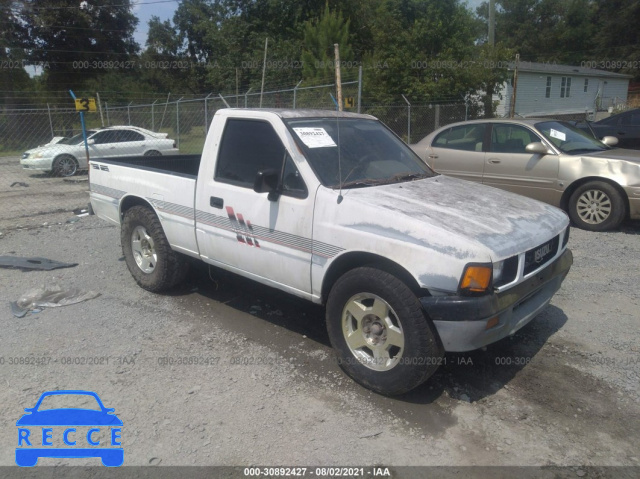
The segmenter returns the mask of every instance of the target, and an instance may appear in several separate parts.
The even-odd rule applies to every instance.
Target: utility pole
[[[489,8],[488,31],[488,42],[490,49],[490,58],[493,58],[493,51],[495,44],[495,0],[489,0]],[[493,118],[493,105],[494,83],[489,82],[486,89],[486,93],[484,101],[484,114],[485,118]]]
[[[516,54],[514,74],[513,81],[513,90],[511,99],[510,114],[510,118],[513,118],[515,114],[516,101],[517,91],[518,71],[519,61],[520,55]]]
[[[266,68],[267,49],[268,47],[268,36],[265,40],[265,47],[263,63],[262,83],[261,86],[260,98],[259,107],[262,108],[262,104],[264,87]]]
[[[338,106],[338,111],[343,111],[343,104],[341,82],[340,57],[339,50],[339,46],[336,42],[334,45],[336,73],[337,100]]]
[[[489,45],[494,46],[495,44],[495,0],[489,0],[489,14],[488,37],[488,41]]]

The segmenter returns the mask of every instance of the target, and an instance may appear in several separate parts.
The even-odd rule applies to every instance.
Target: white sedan
[[[87,141],[90,158],[102,158],[124,156],[154,156],[169,155],[179,153],[175,141],[167,138],[168,133],[158,133],[138,127],[128,126],[114,126],[95,130],[87,130]],[[51,172],[60,176],[73,176],[77,171],[88,168],[83,137],[82,133],[71,138],[62,140],[57,143],[50,143],[27,151],[22,155],[21,164],[24,169]]]

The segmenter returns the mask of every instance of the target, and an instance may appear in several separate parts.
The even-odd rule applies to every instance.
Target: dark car
[[[620,148],[635,149],[640,149],[640,108],[637,108],[619,113],[595,122],[581,122],[576,124],[576,126],[598,139],[602,139],[606,136],[614,136],[619,140],[616,146]]]

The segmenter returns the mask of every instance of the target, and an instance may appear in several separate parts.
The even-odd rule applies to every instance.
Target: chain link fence
[[[56,212],[68,214],[72,210],[86,207],[88,203],[88,179],[86,171],[87,162],[79,115],[74,109],[48,106],[42,109],[0,111],[0,231],[21,226],[42,224],[46,215]],[[217,110],[229,107],[252,108],[292,108],[337,109],[334,84],[309,87],[296,87],[263,93],[250,91],[234,95],[211,94],[200,98],[163,98],[144,104],[113,105],[108,102],[99,104],[99,112],[84,114],[89,138],[89,158],[119,155],[198,154],[202,152],[207,131]],[[477,118],[481,111],[479,106],[466,103],[436,103],[424,105],[411,105],[405,97],[405,104],[385,105],[360,104],[361,88],[357,81],[343,83],[342,92],[346,111],[358,111],[376,116],[409,144],[415,143],[437,128],[454,122]]]

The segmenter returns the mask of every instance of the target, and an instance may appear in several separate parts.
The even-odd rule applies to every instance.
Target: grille
[[[559,242],[559,235],[551,240],[536,247],[526,252],[525,255],[524,274],[525,276],[545,264],[555,256],[558,250]]]

